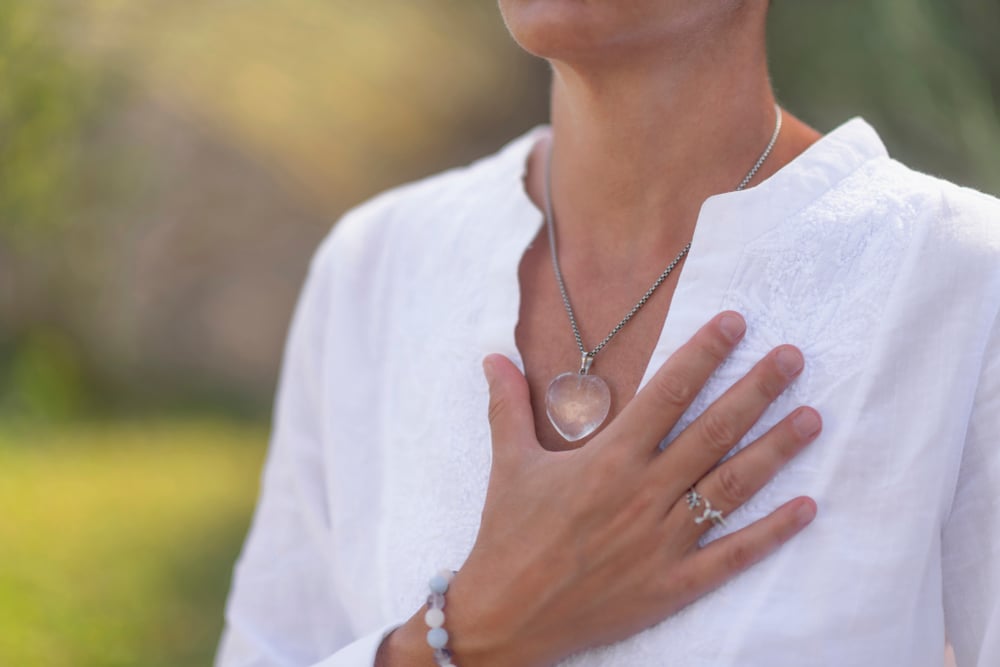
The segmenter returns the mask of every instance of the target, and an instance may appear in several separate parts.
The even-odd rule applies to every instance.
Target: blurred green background
[[[494,5],[453,0],[285,0],[162,2],[151,0],[0,0],[0,666],[207,666],[217,641],[228,578],[252,510],[267,437],[267,422],[286,326],[310,253],[341,212],[381,189],[481,156],[546,118],[547,69],[511,44]],[[878,127],[894,155],[918,168],[997,194],[1000,190],[1000,4],[980,0],[778,1],[771,20],[772,70],[780,101],[824,132],[857,114]]]

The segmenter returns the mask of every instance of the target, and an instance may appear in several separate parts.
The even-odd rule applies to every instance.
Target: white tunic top
[[[888,157],[875,131],[859,118],[833,131],[756,188],[709,197],[700,211],[692,246],[643,382],[699,327],[722,309],[736,309],[747,318],[748,334],[678,425],[681,429],[776,344],[792,343],[805,353],[806,370],[740,443],[746,445],[801,403],[815,406],[824,417],[824,433],[708,540],[744,526],[801,493],[818,500],[816,521],[773,556],[664,622],[618,644],[572,656],[563,666],[798,667],[904,666],[940,667],[947,632],[961,667],[1000,666],[1000,241],[1000,201],[911,170]],[[235,573],[217,665],[228,667],[312,665],[326,667],[371,666],[381,637],[424,604],[430,573],[461,566],[476,536],[490,468],[488,396],[480,359],[498,351],[520,363],[514,332],[519,310],[518,264],[544,220],[521,183],[529,150],[544,128],[537,128],[481,162],[387,192],[347,214],[317,250],[289,334],[259,507]]]

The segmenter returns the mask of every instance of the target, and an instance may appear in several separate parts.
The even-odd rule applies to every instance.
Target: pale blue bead
[[[432,591],[436,593],[443,594],[447,592],[449,586],[449,582],[445,577],[440,574],[436,574],[429,581],[429,586]]]
[[[448,632],[442,628],[433,628],[427,632],[427,641],[430,646],[435,649],[440,649],[445,647],[448,642]]]

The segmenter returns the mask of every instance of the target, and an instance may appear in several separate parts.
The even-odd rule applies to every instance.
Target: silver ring
[[[686,500],[689,510],[696,511],[701,508],[701,514],[694,519],[695,524],[700,525],[710,520],[714,525],[724,527],[726,523],[723,513],[719,510],[713,509],[710,501],[702,495],[692,486],[687,493]]]

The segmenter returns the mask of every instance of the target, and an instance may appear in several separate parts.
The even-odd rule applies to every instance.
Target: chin
[[[767,5],[756,0],[499,0],[500,9],[508,29],[515,41],[526,51],[536,56],[552,60],[573,61],[596,60],[624,52],[646,50],[690,39],[699,33],[746,17],[748,10]]]
[[[605,39],[610,27],[602,19],[607,9],[585,0],[500,0],[499,4],[506,26],[517,44],[526,51],[536,56],[546,58],[559,58],[568,54],[591,52]]]

